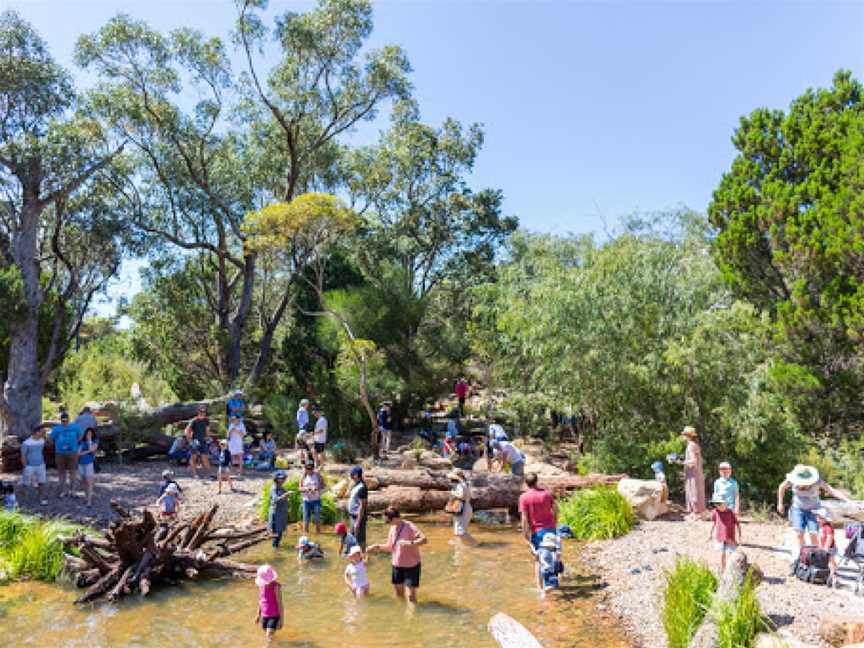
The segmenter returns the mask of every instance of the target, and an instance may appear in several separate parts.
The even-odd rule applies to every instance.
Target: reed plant
[[[752,648],[757,633],[770,629],[763,617],[750,573],[748,573],[743,586],[735,600],[722,606],[719,611],[718,627],[719,641],[720,648]]]
[[[686,648],[702,621],[710,606],[713,595],[717,588],[717,579],[707,566],[687,558],[683,557],[677,560],[672,570],[665,572],[665,587],[662,613],[662,622],[667,638],[668,648]]]
[[[61,575],[64,563],[63,546],[59,537],[72,535],[82,528],[64,520],[48,519],[11,512],[0,512],[0,578],[11,579],[33,579],[47,581],[55,581]]]
[[[613,488],[597,487],[576,492],[569,497],[558,502],[560,521],[570,527],[577,540],[596,540],[616,538],[627,533],[632,528],[635,519],[631,503]]]

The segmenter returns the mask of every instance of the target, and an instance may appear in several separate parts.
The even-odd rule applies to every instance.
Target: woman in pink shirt
[[[391,581],[394,587],[395,594],[400,598],[404,597],[409,603],[416,604],[416,591],[420,586],[421,564],[421,558],[419,546],[427,543],[427,537],[412,523],[401,519],[398,509],[391,506],[386,509],[385,517],[390,526],[388,537],[386,544],[376,544],[368,547],[368,552],[388,552],[392,554],[392,572]]]

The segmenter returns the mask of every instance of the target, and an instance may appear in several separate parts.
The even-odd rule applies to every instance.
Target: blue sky
[[[757,107],[783,108],[807,87],[829,84],[836,69],[851,68],[858,78],[864,77],[864,2],[597,2],[423,1],[391,0],[375,2],[375,29],[371,46],[395,42],[405,47],[414,68],[413,79],[424,120],[438,123],[444,116],[485,124],[486,144],[475,169],[473,185],[502,188],[506,198],[505,207],[529,229],[563,233],[599,230],[632,210],[655,210],[683,205],[704,211],[715,186],[735,155],[729,140],[740,116]],[[188,25],[212,34],[226,35],[235,16],[231,1],[5,0],[3,4],[17,9],[40,31],[58,60],[72,68],[71,51],[78,33],[93,31],[120,10],[164,29]],[[270,11],[311,8],[312,3],[270,0]],[[375,133],[367,127],[354,135],[355,142],[368,141]]]

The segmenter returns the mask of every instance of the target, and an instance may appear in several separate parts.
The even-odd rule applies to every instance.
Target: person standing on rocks
[[[536,473],[528,473],[525,477],[526,491],[520,495],[518,508],[520,513],[521,528],[523,536],[531,548],[533,556],[543,540],[546,534],[557,535],[557,518],[558,508],[553,496],[546,490],[540,487]],[[535,580],[542,591],[543,585],[538,562],[535,566]]]
[[[366,528],[368,513],[368,489],[363,477],[363,472],[361,466],[352,466],[350,473],[350,477],[353,483],[349,493],[349,500],[347,509],[351,524],[351,531],[359,546],[365,551],[366,547]]]
[[[209,457],[208,442],[209,421],[205,406],[200,406],[197,411],[196,417],[191,420],[186,426],[185,433],[190,443],[191,454],[190,459],[190,466],[193,478],[198,478],[197,467],[198,463],[208,475],[211,470]]]
[[[323,412],[320,408],[316,407],[313,410],[313,414],[316,419],[313,435],[313,454],[315,466],[319,470],[323,468],[325,457],[325,452],[328,430],[328,421]]]
[[[469,386],[464,377],[460,377],[455,384],[454,389],[459,405],[459,413],[461,417],[465,417],[465,404],[469,390]]]
[[[310,454],[310,449],[308,445],[308,438],[309,414],[308,410],[310,404],[309,400],[304,398],[300,400],[299,406],[296,415],[296,423],[297,429],[296,442],[296,446],[299,452],[300,462],[304,465]]]
[[[69,414],[63,410],[60,416],[60,424],[53,427],[49,436],[54,444],[55,456],[55,462],[58,472],[61,498],[72,496],[77,469],[78,459],[78,446],[83,434],[78,425],[69,421]]]
[[[384,401],[378,413],[378,417],[377,421],[381,437],[381,451],[385,454],[389,452],[392,433],[392,401]]]

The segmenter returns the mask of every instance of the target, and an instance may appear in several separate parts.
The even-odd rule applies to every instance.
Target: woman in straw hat
[[[817,545],[818,522],[814,511],[821,508],[820,494],[823,490],[838,499],[848,502],[855,503],[848,496],[837,490],[820,478],[818,471],[815,467],[799,464],[788,474],[778,489],[777,511],[781,515],[785,514],[784,497],[787,489],[792,488],[792,501],[789,511],[789,519],[798,536],[799,545],[803,544],[805,530],[809,536],[809,544]]]
[[[454,535],[465,544],[476,545],[476,541],[468,530],[473,514],[473,509],[471,503],[471,488],[469,483],[463,472],[457,468],[447,474],[452,486],[450,493],[453,501],[461,502],[461,511],[457,513],[453,512],[453,523]]]
[[[688,441],[683,462],[684,468],[686,508],[688,512],[688,519],[703,519],[706,513],[705,484],[703,469],[703,460],[701,448],[695,428],[687,425],[682,432],[682,436]]]

